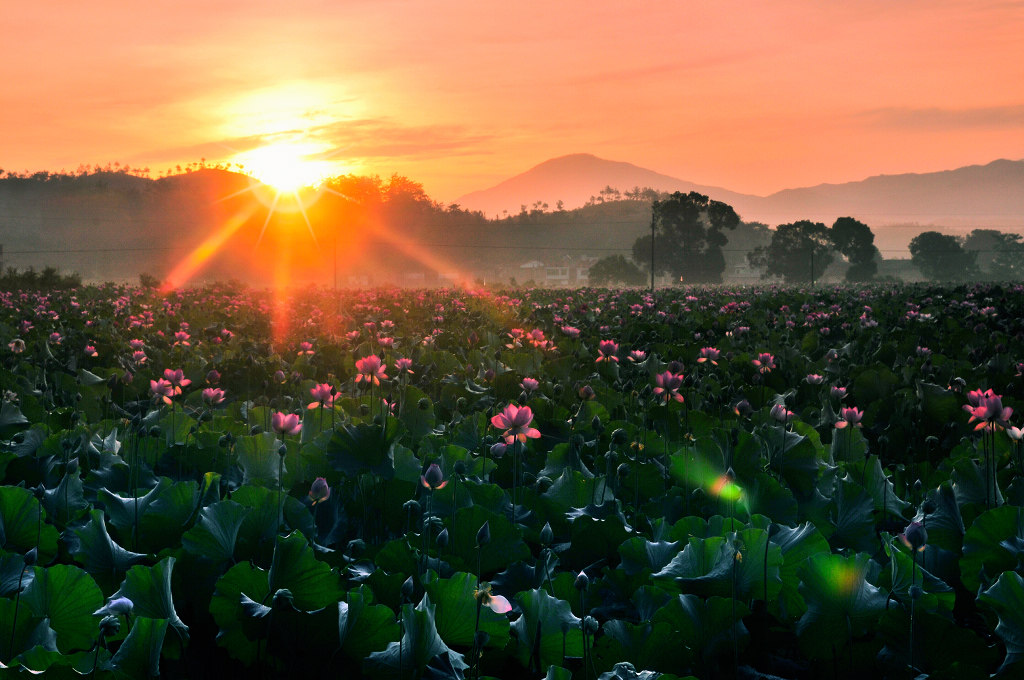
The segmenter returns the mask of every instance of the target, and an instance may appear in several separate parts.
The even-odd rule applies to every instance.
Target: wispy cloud
[[[952,130],[982,128],[1024,128],[1024,105],[1015,105],[962,108],[958,109],[933,107],[927,108],[892,107],[867,110],[855,116],[873,127],[886,128],[936,130]]]

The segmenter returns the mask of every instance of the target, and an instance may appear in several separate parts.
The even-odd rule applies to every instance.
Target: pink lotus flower
[[[504,430],[503,435],[506,443],[510,444],[516,441],[525,442],[527,438],[538,438],[542,435],[537,429],[530,427],[533,417],[532,410],[527,406],[519,407],[513,404],[508,404],[501,413],[491,417],[491,424],[495,427]]]
[[[539,381],[533,378],[526,377],[522,380],[520,385],[523,390],[529,394],[538,389],[539,385]]]
[[[311,501],[311,505],[315,506],[319,503],[329,499],[331,491],[326,479],[322,477],[317,477],[311,485],[308,496]]]
[[[202,389],[202,397],[205,402],[210,405],[217,405],[221,403],[225,400],[225,392],[219,388],[211,388],[210,387]]]
[[[355,380],[357,384],[365,380],[367,383],[380,384],[380,380],[389,378],[384,371],[383,362],[379,356],[375,355],[370,355],[362,359],[356,361],[355,366],[358,373]]]
[[[783,424],[791,422],[795,417],[795,413],[786,409],[782,404],[774,404],[770,411],[770,416],[774,419]]]
[[[182,369],[165,369],[163,373],[163,379],[170,383],[174,389],[174,394],[178,395],[182,394],[182,387],[186,387],[191,384],[191,380],[185,378]]]
[[[490,584],[481,584],[480,589],[474,591],[474,595],[476,599],[481,605],[489,608],[493,611],[499,614],[504,614],[512,610],[511,603],[504,596],[492,594]]]
[[[413,363],[411,358],[406,358],[398,358],[395,362],[396,371],[400,374],[405,373],[411,375],[414,373],[411,368]]]
[[[447,480],[444,480],[442,470],[436,463],[432,463],[421,477],[421,484],[426,488],[432,491],[444,488],[447,484]]]
[[[675,375],[668,371],[655,375],[655,380],[656,386],[653,391],[657,398],[665,404],[672,400],[682,403],[685,399],[677,392],[682,385],[683,377],[681,374]]]
[[[206,382],[211,385],[215,385],[220,381],[221,375],[217,370],[211,369],[206,376]]]
[[[830,390],[831,397],[841,401],[843,399],[847,396],[847,388],[838,386],[832,386]]]
[[[568,325],[561,327],[562,333],[569,337],[574,339],[579,337],[581,332],[578,328]]]
[[[133,339],[129,341],[130,348],[136,351],[143,350],[144,348],[144,342],[140,339]]]
[[[86,356],[93,357],[97,357],[98,353],[96,349],[93,345],[86,345],[83,351]]]
[[[150,380],[150,392],[155,397],[159,397],[169,406],[172,402],[172,398],[175,394],[175,387],[167,380],[162,378],[157,380]]]
[[[752,360],[752,364],[756,367],[760,373],[765,374],[776,368],[775,359],[773,355],[769,353],[760,353],[756,359]]]
[[[824,377],[818,374],[808,374],[805,379],[808,384],[815,385],[821,385],[824,381]]]
[[[306,341],[302,341],[299,345],[299,350],[297,353],[298,356],[308,355],[312,355],[316,352],[314,352],[312,343]]]
[[[979,421],[974,430],[994,430],[998,428],[1004,428],[1008,426],[1008,421],[1013,412],[1012,407],[1003,407],[1000,395],[995,394],[993,390],[989,389],[983,392],[979,390],[973,391],[968,394],[968,400],[974,408],[962,407],[972,415],[968,422]]]
[[[617,343],[611,340],[600,340],[598,348],[598,352],[599,354],[595,362],[597,363],[610,361],[617,362],[619,361],[617,354],[619,347]]]
[[[26,345],[23,339],[19,338],[15,338],[10,342],[8,344],[9,350],[17,355],[25,351]]]
[[[861,421],[863,417],[863,412],[856,407],[843,407],[840,412],[840,420],[834,424],[837,429],[843,429],[850,426],[857,427],[861,427]]]
[[[699,358],[697,359],[698,363],[710,362],[713,365],[718,365],[717,360],[720,356],[720,350],[712,347],[705,347],[700,350]]]
[[[307,409],[313,409],[319,407],[328,407],[333,406],[334,400],[339,396],[333,394],[333,387],[328,383],[323,383],[315,386],[309,390],[315,401],[307,404]]]
[[[190,334],[185,331],[178,331],[174,333],[174,337],[175,341],[174,345],[190,346]]]
[[[272,429],[276,432],[283,435],[287,434],[294,435],[300,433],[302,426],[301,421],[298,415],[294,414],[288,414],[281,412],[275,412],[272,417]]]
[[[143,351],[135,351],[132,356],[132,360],[137,364],[142,364],[147,362],[148,358]]]
[[[646,352],[642,350],[631,350],[627,358],[632,363],[639,363],[643,362],[646,358]]]
[[[48,340],[50,344],[56,345],[60,345],[62,341],[62,337],[60,333],[56,332],[52,332],[49,336]]]

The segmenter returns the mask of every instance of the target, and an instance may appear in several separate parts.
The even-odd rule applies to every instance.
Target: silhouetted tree
[[[721,249],[729,240],[722,231],[735,229],[741,220],[731,206],[695,192],[684,194],[676,192],[663,200],[656,200],[652,206],[652,217],[654,228],[654,270],[657,275],[667,273],[674,279],[681,278],[687,282],[720,283],[726,263]],[[633,248],[633,259],[649,269],[651,258],[651,234],[636,239]]]
[[[848,261],[850,265],[845,275],[846,281],[867,281],[873,278],[877,271],[878,250],[874,244],[874,234],[867,225],[851,217],[840,217],[834,223],[831,230],[831,236],[834,246]]]
[[[601,286],[607,286],[616,284],[631,285],[642,285],[645,281],[645,275],[636,264],[621,255],[611,255],[600,259],[591,266],[588,272],[588,281],[590,285]]]
[[[976,253],[964,250],[961,240],[954,236],[942,234],[935,231],[928,231],[917,235],[911,241],[909,245],[913,263],[927,279],[938,281],[964,281],[976,279],[979,273],[975,261]]]
[[[747,256],[750,265],[762,271],[762,278],[781,277],[787,282],[809,282],[817,280],[834,259],[832,237],[829,229],[822,223],[803,220],[794,223],[779,225],[773,234],[769,245],[756,248]]]
[[[982,276],[994,280],[1018,280],[1024,277],[1024,236],[1013,233],[1007,233],[992,229],[974,229],[963,242],[963,249],[975,255],[975,263]]]

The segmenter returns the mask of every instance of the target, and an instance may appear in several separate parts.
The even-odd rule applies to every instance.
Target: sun
[[[311,143],[289,142],[277,142],[238,154],[234,158],[235,162],[241,164],[246,172],[259,181],[282,193],[293,193],[305,187],[316,187],[330,177],[338,173],[335,164],[318,157],[324,151]]]

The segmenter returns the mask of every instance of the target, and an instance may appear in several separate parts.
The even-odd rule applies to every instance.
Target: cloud
[[[483,146],[494,139],[496,135],[474,132],[461,125],[433,125],[411,126],[403,125],[387,118],[368,118],[364,119],[341,121],[312,130],[313,136],[329,142],[334,148],[324,154],[325,157],[370,159],[399,158],[420,160],[485,153]]]
[[[927,108],[892,107],[867,110],[857,114],[856,118],[863,120],[873,127],[883,128],[935,130],[952,130],[990,128],[1024,128],[1024,105],[1008,105],[957,109],[933,107]]]

